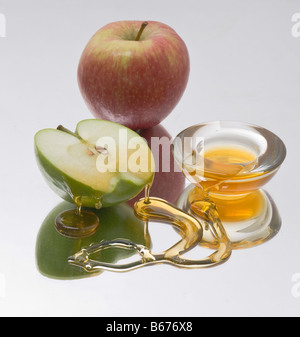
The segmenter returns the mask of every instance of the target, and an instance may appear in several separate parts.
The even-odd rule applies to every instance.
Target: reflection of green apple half
[[[86,207],[98,208],[110,206],[131,199],[141,191],[147,183],[151,183],[155,171],[153,157],[151,152],[143,138],[133,131],[119,124],[108,121],[92,119],[79,122],[75,133],[61,127],[57,129],[45,129],[38,132],[35,136],[35,151],[40,168],[51,188],[60,196],[67,201],[72,201]]]
[[[40,272],[47,277],[63,279],[73,279],[91,276],[100,274],[98,273],[89,273],[78,267],[69,264],[67,259],[83,248],[87,248],[90,244],[99,242],[102,240],[111,240],[119,238],[127,239],[140,244],[145,245],[144,232],[144,225],[142,221],[136,218],[132,208],[124,203],[99,210],[93,210],[99,218],[101,225],[95,234],[87,238],[76,239],[64,237],[57,232],[54,226],[55,219],[58,214],[63,211],[75,208],[75,205],[64,201],[54,208],[45,219],[39,231],[36,243],[36,256],[37,266]],[[136,252],[118,248],[110,248],[102,251],[92,258],[100,261],[112,263],[117,263],[120,259],[128,258]]]

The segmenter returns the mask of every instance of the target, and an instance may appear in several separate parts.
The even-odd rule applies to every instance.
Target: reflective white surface
[[[297,0],[237,1],[232,0],[200,1],[187,0],[141,1],[55,0],[40,1],[3,0],[0,4],[0,12],[6,17],[6,38],[0,37],[0,53],[1,171],[0,275],[0,316],[7,316],[263,316],[298,316],[300,312],[300,262],[299,183],[300,162],[299,155],[300,91],[299,69],[300,39],[293,36],[292,14],[300,12],[300,5]],[[70,129],[74,129],[78,121],[92,117],[85,105],[78,89],[76,74],[79,57],[89,38],[106,23],[123,19],[154,20],[163,22],[174,28],[187,44],[191,61],[191,72],[186,92],[173,112],[162,123],[172,136],[191,125],[212,120],[238,120],[260,125],[272,131],[282,138],[287,148],[287,158],[278,173],[266,187],[276,203],[282,217],[282,226],[278,235],[263,245],[246,250],[234,251],[228,263],[214,268],[198,270],[183,270],[165,265],[149,267],[124,274],[106,272],[97,277],[71,281],[60,281],[43,277],[35,266],[35,240],[43,219],[61,200],[48,188],[37,167],[33,150],[33,138],[36,130],[61,124]],[[153,240],[174,234],[171,228],[153,227]],[[141,313],[139,304],[140,300],[144,305]]]

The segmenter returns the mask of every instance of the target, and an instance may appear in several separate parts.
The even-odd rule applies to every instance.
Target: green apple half
[[[89,119],[78,122],[75,133],[61,127],[54,129],[45,129],[38,132],[35,136],[35,150],[38,163],[41,170],[51,188],[61,197],[67,201],[74,202],[78,205],[86,207],[99,208],[111,206],[129,200],[135,196],[148,184],[152,182],[155,170],[154,158],[145,140],[132,130],[119,124],[105,120]]]

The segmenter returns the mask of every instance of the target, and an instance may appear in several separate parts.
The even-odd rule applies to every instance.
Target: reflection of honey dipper
[[[148,265],[163,263],[169,264],[183,268],[200,268],[213,266],[224,262],[231,256],[231,244],[221,224],[213,222],[209,223],[213,234],[219,242],[219,249],[215,252],[206,258],[196,260],[184,259],[181,255],[198,245],[202,238],[203,230],[202,224],[198,220],[165,201],[161,199],[151,197],[145,203],[145,198],[140,199],[135,205],[135,212],[137,217],[145,221],[153,221],[171,224],[178,229],[182,239],[164,252],[156,253],[151,252],[148,247],[136,244],[128,240],[118,239],[110,241],[100,242],[80,251],[68,259],[69,263],[79,266],[88,271],[102,270],[117,271],[130,271]],[[106,263],[89,259],[89,255],[111,247],[116,247],[126,249],[134,249],[140,255],[140,259],[136,261],[121,265],[110,263]]]

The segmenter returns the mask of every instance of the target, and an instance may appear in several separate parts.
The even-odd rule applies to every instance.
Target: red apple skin
[[[139,21],[120,21],[109,24],[98,30],[90,40],[82,53],[78,67],[78,82],[81,93],[89,109],[96,118],[108,120],[122,124],[134,130],[149,128],[158,124],[167,117],[177,104],[184,92],[188,81],[190,66],[188,50],[184,42],[173,29],[162,23],[150,21],[144,30],[139,41],[134,41],[143,22]]]
[[[172,138],[168,131],[161,125],[157,125],[149,129],[142,130],[138,132],[147,142],[153,153],[155,161],[156,170],[153,183],[150,192],[150,196],[157,197],[161,198],[169,202],[174,204],[180,195],[183,191],[185,187],[186,180],[183,173],[179,171],[177,164],[174,164],[174,159],[171,150],[170,146],[169,151],[170,156],[166,155],[167,154],[162,152],[162,147],[160,147],[158,152],[151,144],[151,138],[154,137],[160,137],[158,138],[167,137],[170,141]],[[133,207],[134,203],[145,196],[145,192],[141,191],[135,198],[133,198],[126,203]],[[170,157],[170,172],[163,172],[164,163],[163,160],[167,161]],[[169,164],[166,161],[165,164]]]

